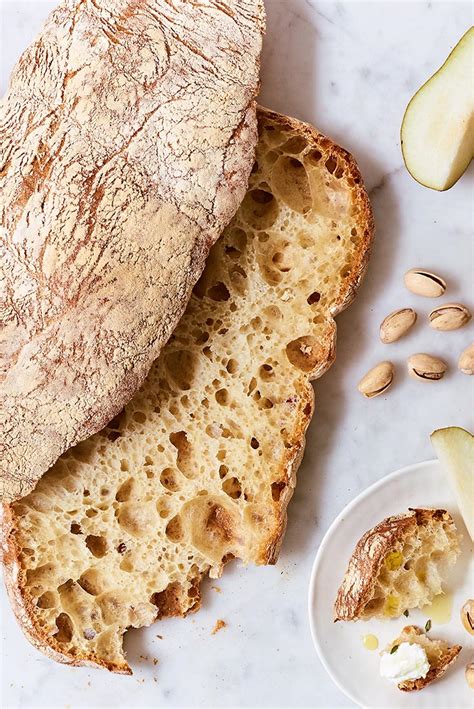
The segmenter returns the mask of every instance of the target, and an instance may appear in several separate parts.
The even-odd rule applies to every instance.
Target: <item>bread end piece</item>
[[[390,618],[398,617],[409,608],[421,607],[431,602],[432,598],[442,592],[442,574],[445,568],[454,564],[459,554],[459,539],[451,515],[444,509],[409,509],[408,513],[388,517],[364,534],[355,547],[342,583],[338,591],[334,607],[334,621],[366,619],[371,617]],[[424,581],[419,582],[426,572],[423,555],[437,554],[433,563],[434,572],[426,573]]]

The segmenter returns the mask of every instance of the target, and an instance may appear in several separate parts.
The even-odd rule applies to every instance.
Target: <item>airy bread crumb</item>
[[[234,220],[214,248],[184,316],[143,385],[123,411],[104,430],[64,454],[26,498],[6,508],[6,577],[15,610],[25,631],[35,644],[59,661],[103,666],[117,672],[131,672],[122,653],[122,637],[127,628],[147,626],[162,616],[183,615],[200,608],[200,580],[205,573],[218,578],[226,562],[237,556],[246,563],[274,563],[286,525],[286,508],[291,497],[313,407],[312,379],[326,371],[335,357],[335,315],[352,300],[367,261],[373,226],[370,208],[357,167],[348,154],[308,126],[262,109],[259,114],[260,140],[248,192]]]

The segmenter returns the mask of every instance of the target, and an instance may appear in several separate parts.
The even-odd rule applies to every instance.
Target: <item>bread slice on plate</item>
[[[2,336],[0,357],[0,502],[23,497],[66,449],[102,429],[123,407],[141,384],[184,311],[193,287],[202,273],[209,250],[234,215],[245,194],[257,140],[256,97],[259,80],[259,62],[265,14],[263,0],[208,0],[204,2],[144,0],[62,0],[14,68],[6,96],[0,101],[0,211],[2,250],[0,265]]]
[[[410,509],[408,513],[387,518],[363,535],[355,547],[335,602],[334,615],[335,620],[349,620],[368,619],[373,617],[386,618],[399,617],[405,610],[423,606],[430,603],[435,595],[442,593],[442,583],[447,571],[455,563],[460,552],[458,535],[451,515],[443,509]]]
[[[349,154],[308,125],[261,108],[259,115],[259,144],[247,194],[235,218],[215,247],[179,325],[135,397],[104,430],[64,454],[27,497],[5,508],[4,542],[6,579],[14,611],[30,640],[55,660],[75,664],[91,664],[127,674],[131,672],[122,651],[122,637],[127,628],[145,626],[162,617],[193,612],[200,606],[200,581],[204,574],[218,577],[227,561],[235,556],[247,563],[275,563],[286,525],[286,508],[292,495],[314,404],[310,380],[323,374],[335,359],[335,316],[352,301],[367,264],[373,229],[371,209],[357,166]]]
[[[422,629],[416,626],[405,626],[397,639],[391,642],[384,652],[393,652],[393,649],[403,643],[416,644],[421,646],[425,651],[430,668],[427,674],[424,678],[403,681],[397,685],[399,689],[406,692],[420,690],[443,675],[451,664],[454,663],[462,648],[458,645],[451,646],[447,643],[438,639],[432,639],[425,634]]]

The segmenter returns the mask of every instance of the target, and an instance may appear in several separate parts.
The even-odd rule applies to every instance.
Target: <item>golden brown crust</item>
[[[446,672],[450,665],[454,663],[462,649],[461,645],[447,646],[443,647],[443,652],[438,662],[434,665],[430,665],[430,669],[425,678],[421,678],[404,682],[397,685],[400,690],[406,692],[413,691],[417,691],[422,689],[435,680],[439,678]],[[417,626],[406,626],[402,631],[401,635],[403,636],[407,634],[413,636],[413,641],[416,641],[416,636],[424,636],[423,630]]]
[[[430,520],[453,520],[446,510],[416,509],[410,509],[408,513],[389,517],[367,531],[357,543],[348,565],[343,581],[338,591],[334,607],[334,620],[355,620],[361,617],[364,607],[372,599],[378,575],[384,560],[388,553],[393,550],[396,544],[405,540],[415,533],[418,526],[426,524]]]
[[[99,430],[119,412],[140,384],[181,316],[210,249],[235,212],[244,195],[257,141],[255,106],[264,15],[263,0],[206,0],[202,2],[147,0],[103,0],[99,3],[64,0],[49,18],[36,41],[24,53],[13,72],[7,96],[1,103],[0,184],[4,246],[3,305],[4,344],[0,364],[0,408],[2,412],[0,499],[7,501],[24,496],[65,450]]]

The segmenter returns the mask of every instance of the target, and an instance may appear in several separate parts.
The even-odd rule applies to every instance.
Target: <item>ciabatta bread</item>
[[[425,651],[430,668],[427,675],[423,678],[401,682],[397,685],[399,689],[406,692],[420,690],[443,675],[450,665],[454,663],[462,648],[458,645],[451,646],[447,643],[438,639],[432,639],[425,634],[422,629],[416,626],[406,626],[398,637],[386,648],[386,652],[392,652],[394,647],[406,642],[410,644],[419,644]]]
[[[443,591],[442,584],[448,570],[455,563],[460,552],[458,535],[451,515],[443,509],[411,509],[408,513],[387,518],[363,535],[355,547],[335,602],[335,620],[354,620],[374,617],[387,618],[398,617],[408,609],[419,607],[429,604],[435,596]]]
[[[373,228],[371,210],[358,169],[350,155],[306,124],[262,109],[259,116],[260,140],[248,191],[235,218],[213,250],[181,322],[137,394],[116,419],[101,432],[64,454],[27,497],[5,509],[5,574],[13,607],[28,637],[56,660],[77,664],[91,663],[119,672],[131,672],[122,652],[122,636],[128,627],[145,626],[165,615],[184,615],[200,606],[199,584],[203,575],[219,576],[226,561],[235,556],[247,563],[275,563],[286,524],[286,509],[293,492],[314,402],[310,380],[325,373],[335,357],[335,315],[351,302],[367,263]]]
[[[187,0],[102,0],[98,2],[63,0],[16,66],[0,109],[1,281],[2,345],[0,352],[0,500],[11,500],[26,494],[63,451],[101,429],[130,400],[180,318],[209,251],[244,197],[257,139],[255,102],[264,16],[263,0],[203,0],[198,3]]]

